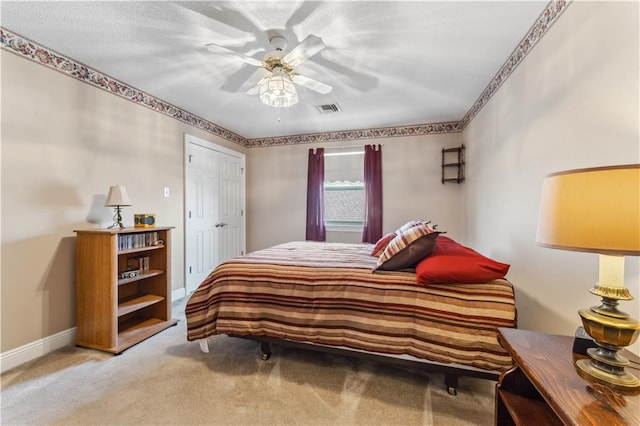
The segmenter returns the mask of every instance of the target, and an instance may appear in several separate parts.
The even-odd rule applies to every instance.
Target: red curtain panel
[[[375,243],[382,237],[382,161],[381,157],[382,145],[365,145],[364,164],[365,204],[365,221],[363,231],[363,237],[362,241],[366,243]]]
[[[324,221],[324,191],[323,187],[324,177],[324,148],[317,148],[315,151],[309,148],[308,169],[307,206],[306,240],[319,241],[326,241],[326,229]]]

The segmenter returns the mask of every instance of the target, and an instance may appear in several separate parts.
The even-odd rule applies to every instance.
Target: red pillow
[[[431,254],[418,263],[416,267],[417,282],[422,284],[437,283],[482,283],[505,277],[511,265],[498,262],[462,245],[447,237],[440,235]]]
[[[380,238],[376,243],[371,253],[371,256],[379,257],[384,251],[390,242],[395,238],[396,234],[395,232],[393,233],[389,233]]]

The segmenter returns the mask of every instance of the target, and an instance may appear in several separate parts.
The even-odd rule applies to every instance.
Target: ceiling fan
[[[332,91],[332,87],[328,85],[295,72],[295,68],[308,59],[322,50],[326,47],[321,38],[313,35],[308,36],[288,53],[284,56],[284,50],[287,46],[287,41],[282,35],[276,35],[270,38],[270,43],[274,50],[266,54],[262,61],[213,43],[206,44],[207,48],[213,52],[229,56],[265,70],[266,74],[246,92],[251,95],[260,94],[260,99],[264,104],[275,107],[288,107],[297,103],[298,98],[295,85],[302,86],[322,94],[326,94]]]

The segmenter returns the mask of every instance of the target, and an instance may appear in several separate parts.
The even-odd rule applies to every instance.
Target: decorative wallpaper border
[[[572,0],[552,0],[545,8],[537,20],[486,88],[465,115],[461,121],[451,122],[343,131],[264,138],[247,139],[218,125],[141,91],[100,72],[31,41],[0,26],[0,47],[25,58],[63,73],[91,85],[213,134],[244,147],[261,147],[342,141],[461,132],[486,104],[522,61],[533,47],[556,21]]]
[[[492,96],[514,71],[534,46],[557,20],[569,4],[571,0],[552,0],[545,8],[527,34],[521,41],[486,88],[465,115],[461,121],[455,122],[417,125],[411,126],[356,130],[349,131],[254,139],[248,139],[247,146],[251,147],[308,143],[315,143],[389,137],[459,132],[463,130],[475,116],[488,102]]]
[[[488,102],[493,95],[513,72],[531,50],[555,22],[571,2],[567,0],[554,0],[548,4],[532,27],[516,48],[480,96],[465,115],[461,121],[463,130],[475,116]]]
[[[208,132],[245,147],[247,139],[213,123],[137,89],[83,64],[73,60],[1,27],[0,28],[0,46],[14,53],[108,92],[121,97]]]
[[[343,131],[286,136],[279,137],[247,139],[247,147],[260,147],[297,144],[320,143],[377,138],[383,138],[432,134],[460,132],[462,129],[460,122],[441,123],[416,125],[397,127],[391,127]]]

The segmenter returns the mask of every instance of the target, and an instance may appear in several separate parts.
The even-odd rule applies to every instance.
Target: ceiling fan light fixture
[[[286,74],[281,72],[274,72],[274,74],[263,82],[260,89],[260,100],[266,105],[274,107],[289,107],[295,105],[298,101],[298,95],[294,84],[290,77]]]

